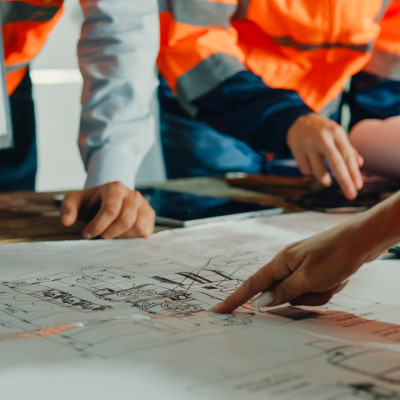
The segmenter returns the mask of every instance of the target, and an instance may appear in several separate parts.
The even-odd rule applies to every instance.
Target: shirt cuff
[[[85,188],[88,188],[116,181],[119,181],[132,190],[135,186],[135,178],[141,159],[139,161],[135,158],[115,147],[107,146],[93,153],[87,167],[87,179],[85,184]]]

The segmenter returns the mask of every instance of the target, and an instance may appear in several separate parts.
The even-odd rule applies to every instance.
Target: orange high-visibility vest
[[[39,52],[62,13],[63,0],[0,0],[4,49],[4,53],[6,72],[6,80],[7,90],[9,95],[14,91],[26,73],[26,69],[29,63]]]
[[[188,103],[205,94],[241,70],[249,70],[260,76],[268,87],[296,90],[307,105],[316,111],[320,110],[341,93],[350,77],[362,70],[387,78],[400,80],[400,0],[336,0],[328,1],[306,0],[189,0],[160,1],[161,43],[158,65],[161,73],[182,103]]]

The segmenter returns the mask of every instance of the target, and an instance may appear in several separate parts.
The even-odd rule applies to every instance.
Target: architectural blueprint
[[[216,223],[209,225],[162,232],[149,239],[12,244],[0,246],[0,398],[21,399],[33,393],[40,393],[40,399],[53,398],[56,390],[58,399],[84,399],[128,398],[199,399],[248,399],[377,400],[400,399],[400,261],[383,257],[364,266],[350,281],[344,291],[335,295],[329,304],[319,307],[281,307],[256,309],[248,303],[229,316],[213,314],[212,308],[273,257],[283,246],[341,222],[348,216],[307,213]]]

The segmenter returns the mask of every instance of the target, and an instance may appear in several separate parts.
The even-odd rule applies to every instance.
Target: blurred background
[[[78,66],[76,51],[77,41],[79,37],[82,18],[80,6],[77,0],[65,0],[65,13],[50,36],[43,50],[31,65],[31,74],[33,85],[37,122],[39,164],[36,187],[36,191],[51,191],[82,188],[86,176],[77,145],[80,114],[80,100],[82,81]],[[157,128],[155,144],[141,166],[137,179],[137,184],[144,184],[165,181],[165,175],[159,138],[159,133]],[[153,101],[153,111],[156,115],[158,111],[157,102]]]

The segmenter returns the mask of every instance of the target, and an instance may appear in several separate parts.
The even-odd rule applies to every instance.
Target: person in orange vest
[[[66,194],[61,209],[61,224],[68,226],[74,223],[78,215],[86,215],[90,221],[82,232],[83,237],[88,239],[100,236],[107,239],[119,237],[149,236],[154,229],[155,212],[141,194],[134,190],[135,176],[141,161],[153,142],[154,122],[150,112],[150,102],[158,84],[154,70],[159,44],[157,0],[138,1],[134,0],[80,0],[84,18],[78,49],[79,63],[84,80],[82,96],[82,110],[79,139],[79,146],[87,173],[86,189]],[[28,65],[39,52],[63,12],[63,0],[2,0],[0,4],[4,58],[5,81],[10,102],[14,139],[14,148],[0,150],[0,191],[34,190],[37,165],[35,121]]]
[[[315,306],[325,304],[346,285],[347,279],[365,263],[374,260],[392,246],[400,243],[400,191],[373,208],[352,218],[346,222],[338,225],[326,231],[289,245],[281,251],[269,262],[250,277],[232,294],[221,303],[214,307],[214,311],[220,313],[230,312],[246,302],[258,293],[260,295],[251,302],[253,307],[277,306],[288,302],[293,305],[304,305]]]
[[[334,176],[347,198],[354,199],[363,185],[360,169],[364,161],[352,146],[344,129],[341,125],[343,105],[348,104],[351,113],[350,128],[360,120],[368,118],[383,119],[400,114],[400,0],[365,0],[321,2],[309,0],[198,0],[194,1],[172,0],[160,2],[161,46],[158,61],[161,78],[159,93],[161,108],[161,133],[168,178],[198,175],[221,175],[232,170],[253,173],[274,172],[274,161],[293,156],[302,174],[315,176],[323,185],[330,185]]]

